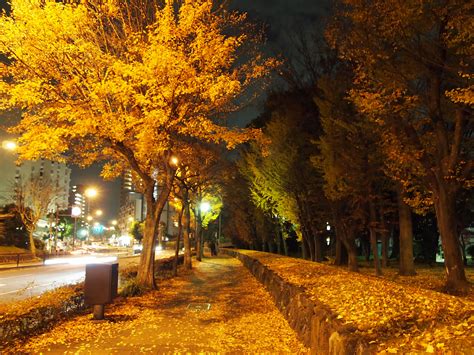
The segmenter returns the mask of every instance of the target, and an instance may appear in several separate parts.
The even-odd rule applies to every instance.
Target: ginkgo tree
[[[263,155],[254,144],[250,144],[248,148],[244,153],[240,162],[241,173],[245,176],[249,183],[252,199],[255,205],[270,217],[283,223],[288,222],[292,224],[299,238],[302,242],[303,249],[312,260],[321,261],[322,257],[322,231],[328,218],[324,212],[327,208],[322,189],[322,179],[320,175],[310,162],[310,157],[313,152],[314,147],[311,141],[320,134],[320,128],[317,108],[304,90],[294,90],[288,92],[272,94],[267,101],[266,112],[253,124],[264,124],[264,131],[271,141],[268,147],[268,156]]]
[[[8,63],[1,66],[0,109],[22,108],[22,118],[14,130],[20,134],[19,157],[26,159],[48,158],[53,160],[73,162],[83,166],[104,160],[103,178],[118,177],[126,169],[130,169],[139,179],[147,206],[142,252],[137,282],[143,286],[154,287],[154,247],[159,217],[168,197],[177,168],[172,157],[179,156],[178,142],[189,138],[225,144],[229,149],[260,134],[258,130],[229,129],[219,120],[223,114],[237,109],[236,99],[258,80],[264,78],[276,63],[259,55],[255,45],[260,38],[247,23],[245,15],[227,11],[210,0],[184,1],[102,1],[98,0],[57,2],[52,0],[11,0],[11,14],[3,14],[0,20],[0,52],[8,58]],[[153,195],[159,179],[159,195]]]

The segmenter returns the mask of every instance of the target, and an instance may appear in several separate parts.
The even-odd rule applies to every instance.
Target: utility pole
[[[54,247],[55,253],[57,250],[57,244],[59,229],[59,206],[56,202],[55,219],[55,232],[54,243]]]

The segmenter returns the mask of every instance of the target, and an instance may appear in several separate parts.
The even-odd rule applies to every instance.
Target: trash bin
[[[118,262],[112,262],[110,263],[104,263],[90,264],[86,265],[86,270],[84,291],[86,304],[94,306],[94,319],[103,319],[104,311],[104,305],[112,302],[117,295],[118,283]]]

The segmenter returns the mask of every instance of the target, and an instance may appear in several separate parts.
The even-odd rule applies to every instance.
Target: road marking
[[[14,290],[12,291],[7,292],[3,293],[0,293],[0,296],[8,294],[13,293],[20,291],[21,290]]]
[[[17,278],[25,276],[30,276],[34,274],[21,274],[21,275],[6,277],[1,278],[0,276],[0,280],[8,279],[13,278]]]

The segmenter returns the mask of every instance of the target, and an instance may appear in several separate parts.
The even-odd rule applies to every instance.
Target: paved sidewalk
[[[106,309],[106,321],[92,321],[90,315],[80,316],[55,327],[52,331],[31,339],[27,344],[19,345],[10,351],[14,353],[51,353],[100,354],[171,353],[223,353],[227,352],[248,353],[304,353],[309,352],[297,339],[293,331],[274,305],[269,295],[250,273],[246,270],[238,260],[227,257],[205,258],[201,263],[194,261],[194,269],[174,279],[163,281],[159,289],[144,296],[122,300]]]

